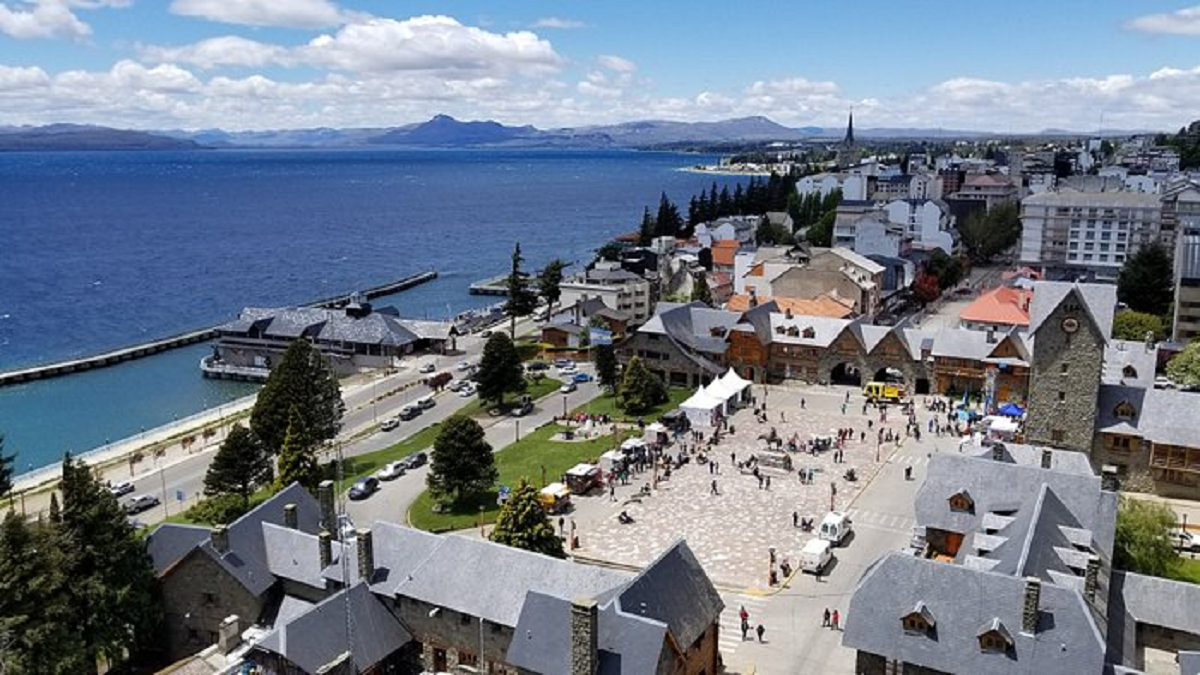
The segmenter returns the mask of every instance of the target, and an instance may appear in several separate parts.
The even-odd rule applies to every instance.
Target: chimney
[[[364,528],[359,528],[357,534],[358,574],[360,579],[369,581],[373,578],[375,569],[373,554],[373,542],[371,530]]]
[[[992,460],[996,462],[1004,462],[1005,450],[1005,446],[1001,443],[993,443],[991,452]]]
[[[238,615],[232,615],[227,617],[219,624],[217,645],[219,652],[223,655],[227,655],[237,648],[241,641],[240,632],[240,620]]]
[[[1084,584],[1084,595],[1087,600],[1094,600],[1095,595],[1097,588],[1100,563],[1099,555],[1091,554],[1088,558],[1085,571]]]
[[[297,506],[293,503],[289,503],[284,505],[284,526],[290,529],[299,529],[298,524]]]
[[[225,525],[220,525],[213,528],[210,535],[210,540],[213,547],[219,554],[223,555],[228,552],[229,546],[228,529]]]
[[[786,309],[785,307],[785,318],[789,320],[793,319],[793,315],[791,307],[787,307]]]
[[[1155,347],[1155,342],[1154,335],[1153,331],[1147,331],[1145,337],[1145,345],[1147,351],[1153,351]]]
[[[595,601],[587,598],[573,601],[571,605],[571,675],[594,675],[598,667],[598,609]]]
[[[757,297],[755,290],[751,288],[750,292],[749,303],[749,307],[752,308],[757,307],[759,303]]]
[[[1041,582],[1039,578],[1030,576],[1025,578],[1025,585],[1022,616],[1022,632],[1029,634],[1037,633]]]
[[[1118,475],[1118,471],[1116,467],[1112,465],[1103,465],[1101,469],[1101,487],[1103,491],[1115,492],[1119,490]]]
[[[332,563],[332,534],[326,530],[322,530],[319,534],[319,559],[321,570],[329,567]]]
[[[988,344],[996,344],[995,330],[995,326],[988,326],[986,335],[986,339]]]
[[[320,529],[331,531],[336,531],[336,520],[334,506],[334,482],[331,480],[323,480],[318,487],[318,497],[320,509]]]
[[[1047,448],[1043,448],[1041,452],[1041,468],[1046,469],[1050,469],[1052,464],[1052,458],[1053,454],[1051,450]]]

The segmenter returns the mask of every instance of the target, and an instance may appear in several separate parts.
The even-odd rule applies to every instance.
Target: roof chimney
[[[598,609],[595,600],[585,598],[573,601],[571,605],[571,675],[594,675],[598,670]]]
[[[992,460],[998,462],[1005,462],[1005,446],[1000,443],[993,443],[991,452]]]
[[[1050,469],[1052,464],[1052,451],[1047,448],[1043,448],[1041,452],[1041,468],[1046,469]]]
[[[1103,465],[1101,469],[1101,487],[1103,491],[1115,492],[1119,490],[1118,474],[1118,470],[1116,466],[1110,465]]]
[[[318,484],[318,496],[320,511],[320,526],[321,530],[335,531],[336,527],[336,520],[334,506],[334,482],[331,480],[325,480]]]
[[[790,306],[785,308],[785,318],[789,320],[793,319],[793,313],[791,308]]]
[[[332,563],[332,535],[328,530],[323,530],[318,534],[319,542],[319,559],[321,570],[329,567]]]
[[[757,307],[759,303],[755,290],[750,288],[749,307],[752,308]]]
[[[219,624],[217,645],[219,652],[223,655],[227,655],[237,648],[241,641],[240,632],[240,621],[239,616],[235,614],[227,617]]]
[[[986,339],[988,344],[995,344],[996,342],[995,332],[996,332],[994,324],[993,326],[988,326],[986,334]]]
[[[1098,578],[1100,563],[1099,555],[1091,554],[1088,558],[1085,571],[1084,584],[1084,592],[1086,600],[1094,600],[1098,584]]]
[[[211,530],[210,537],[210,541],[212,546],[219,554],[223,555],[229,551],[229,545],[228,528],[224,525],[218,525]]]
[[[1153,331],[1147,331],[1145,337],[1145,345],[1147,351],[1153,351],[1155,347],[1155,339]]]
[[[374,575],[375,568],[373,554],[373,542],[371,530],[364,528],[359,528],[357,534],[358,575],[360,579],[370,582]]]
[[[299,529],[298,525],[297,506],[293,503],[289,503],[284,505],[284,526],[291,529]]]
[[[1039,578],[1030,576],[1025,578],[1025,584],[1022,614],[1022,632],[1032,634],[1037,633],[1041,582]]]

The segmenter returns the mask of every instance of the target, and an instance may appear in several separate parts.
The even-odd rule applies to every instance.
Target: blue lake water
[[[296,304],[372,286],[429,268],[439,271],[438,280],[374,303],[396,305],[406,316],[439,318],[496,300],[467,295],[469,283],[505,272],[513,244],[520,241],[530,272],[554,257],[586,263],[595,248],[614,235],[635,229],[644,205],[655,205],[661,190],[680,203],[715,177],[676,171],[678,167],[714,160],[706,156],[612,151],[424,151],[388,150],[0,153],[0,370],[89,354],[230,320],[243,306]],[[198,345],[110,368],[0,389],[0,428],[22,471],[58,461],[64,451],[83,451],[250,393],[249,385],[203,380],[196,364],[209,347]]]

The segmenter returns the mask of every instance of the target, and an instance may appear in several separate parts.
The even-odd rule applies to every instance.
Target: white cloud
[[[170,62],[194,65],[204,69],[210,69],[222,66],[260,67],[270,65],[286,65],[291,61],[288,50],[281,46],[260,42],[237,36],[222,36],[208,39],[188,45],[172,47],[147,45],[138,47],[139,56],[144,60],[156,62]]]
[[[631,73],[637,71],[637,65],[633,62],[620,56],[610,55],[599,55],[596,60],[603,67],[609,70],[620,73]]]
[[[1179,9],[1174,12],[1145,15],[1131,20],[1124,25],[1128,29],[1141,32],[1160,34],[1187,35],[1200,35],[1200,5]]]
[[[561,29],[576,29],[588,27],[588,24],[582,21],[551,16],[540,18],[533,23],[531,27],[536,28]]]
[[[239,25],[281,27],[309,29],[340,25],[346,18],[346,14],[335,4],[327,0],[172,0],[170,11],[179,15],[203,18],[211,21]]]
[[[132,0],[18,0],[14,2],[0,2],[0,32],[16,39],[54,38],[58,37],[81,38],[91,35],[91,28],[75,14],[74,9],[96,9],[106,7],[124,7],[130,4]]]
[[[298,51],[299,57],[307,63],[340,71],[367,73],[432,70],[449,71],[509,71],[546,72],[558,69],[563,61],[549,42],[530,32],[522,31],[501,34],[463,25],[453,18],[444,16],[419,16],[404,20],[373,18],[344,26],[334,34],[318,36]]]
[[[49,83],[50,79],[47,73],[39,67],[12,67],[0,66],[0,93],[39,88]]]

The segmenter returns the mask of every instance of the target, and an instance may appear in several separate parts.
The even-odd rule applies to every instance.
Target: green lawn
[[[549,439],[564,428],[558,425],[546,425],[497,453],[495,457],[500,476],[499,485],[513,487],[521,477],[527,477],[534,486],[541,486],[543,471],[547,482],[557,481],[563,473],[578,463],[596,459],[605,451],[613,448],[634,432],[624,432],[616,436],[608,436],[581,442],[557,442]],[[476,502],[459,506],[448,512],[433,513],[434,500],[428,491],[422,493],[409,510],[409,519],[414,527],[435,532],[462,529],[495,522],[499,512],[496,502],[497,490],[492,490]]]
[[[1178,565],[1170,577],[1180,581],[1200,584],[1200,560],[1185,557],[1181,557]]]
[[[639,417],[649,421],[653,421],[663,414],[676,408],[694,393],[691,389],[673,387],[668,389],[668,401],[640,415],[629,416],[617,407],[615,395],[603,395],[576,409],[572,413],[580,413],[608,415],[615,420],[635,421]]]
[[[548,377],[537,380],[530,379],[525,393],[531,396],[535,401],[558,390],[564,383],[560,380]],[[487,410],[492,407],[477,397],[473,401],[460,410],[460,413],[473,417],[488,417]],[[520,397],[509,393],[505,398],[505,405],[511,405]],[[450,393],[457,396],[456,392]]]

